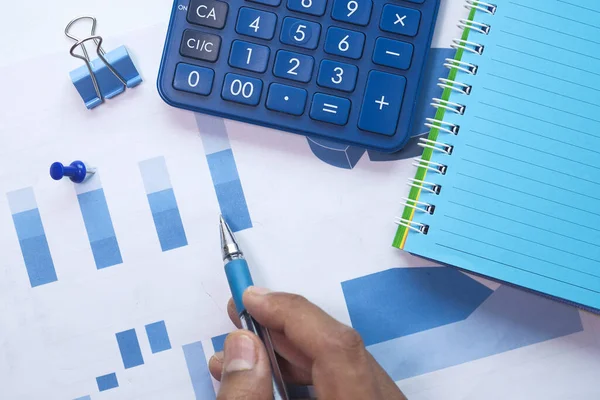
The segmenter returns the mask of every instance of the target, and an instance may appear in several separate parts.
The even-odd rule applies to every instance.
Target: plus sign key
[[[406,79],[405,77],[378,71],[371,71],[368,78],[367,85],[358,123],[358,127],[363,130],[384,135],[393,136],[396,132],[406,85]]]
[[[419,28],[421,18],[421,14],[419,10],[398,6],[390,4],[386,4],[383,9],[380,24],[380,29],[389,32],[413,37],[417,35]]]

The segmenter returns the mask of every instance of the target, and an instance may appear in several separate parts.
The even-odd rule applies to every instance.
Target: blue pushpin
[[[81,161],[74,161],[68,166],[63,165],[62,163],[58,162],[53,163],[50,168],[50,175],[53,179],[58,181],[64,178],[65,176],[70,178],[71,181],[75,183],[82,183],[92,175],[95,173],[95,169],[89,168]]]

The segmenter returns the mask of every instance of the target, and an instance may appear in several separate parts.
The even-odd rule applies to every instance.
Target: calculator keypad
[[[196,30],[188,29],[183,34],[180,51],[181,55],[187,57],[205,61],[214,62],[218,59],[221,45],[221,37],[216,35],[204,33]]]
[[[273,13],[246,7],[242,7],[239,12],[239,13],[236,25],[236,32],[242,35],[268,40],[273,39],[275,32],[277,21],[277,15]]]
[[[270,55],[270,49],[265,46],[247,42],[245,41],[237,40],[232,43],[229,61],[229,65],[233,67],[246,70],[260,73],[264,73],[267,68]]]
[[[429,47],[440,0],[176,0],[159,81],[160,94],[170,103],[181,107],[288,130],[332,138],[383,151],[397,150],[406,142],[427,51]],[[172,45],[179,46],[178,54],[172,55]]]
[[[354,59],[360,59],[362,56],[366,37],[363,33],[334,27],[330,27],[328,31],[325,41],[324,49],[326,53]]]
[[[365,26],[369,23],[373,6],[372,0],[334,0],[332,14],[332,18],[337,21],[358,25]]]
[[[273,70],[273,74],[278,77],[306,83],[310,81],[312,77],[315,61],[313,57],[298,53],[283,50],[279,50],[276,56]]]
[[[318,23],[311,22],[309,21],[288,17],[283,20],[283,22],[280,39],[282,43],[308,49],[316,49],[318,45],[320,37],[321,27]]]
[[[226,2],[213,0],[191,0],[187,16],[188,22],[194,24],[218,29],[222,29],[225,25],[229,7]]]
[[[266,102],[266,107],[271,110],[298,116],[302,115],[304,112],[307,96],[307,91],[299,88],[277,83],[271,84]]]

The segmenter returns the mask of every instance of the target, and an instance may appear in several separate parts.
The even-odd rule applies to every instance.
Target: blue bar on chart
[[[161,246],[163,252],[182,247],[187,245],[188,243],[174,192],[172,186],[164,157],[158,157],[140,162],[139,166],[150,206],[156,229]]]
[[[216,396],[211,377],[206,360],[202,343],[200,342],[196,342],[183,346],[183,351],[196,399],[197,400],[215,400]]]
[[[148,338],[151,349],[153,354],[171,349],[171,345],[166,326],[164,321],[161,321],[146,325],[145,328]]]
[[[75,186],[78,199],[97,269],[101,269],[120,264],[123,262],[122,258],[105,195],[101,185],[100,177],[96,174],[89,181]]]
[[[36,287],[57,281],[57,276],[38,208],[33,189],[30,187],[8,193],[7,195],[9,204],[28,276],[32,287]]]
[[[228,222],[233,232],[252,228],[252,223],[247,204],[229,139],[223,119],[201,114],[196,114],[197,123],[203,143],[208,164],[222,215]]]
[[[132,329],[115,334],[124,366],[125,369],[129,369],[144,364],[144,361],[135,329]]]
[[[119,385],[116,374],[113,373],[102,376],[96,378],[98,388],[100,392],[112,389],[119,387]],[[85,398],[89,399],[89,396],[88,396],[83,398],[85,399]]]
[[[211,340],[213,345],[214,351],[217,352],[223,351],[224,347],[224,344],[225,340],[229,334],[224,334],[212,338]]]

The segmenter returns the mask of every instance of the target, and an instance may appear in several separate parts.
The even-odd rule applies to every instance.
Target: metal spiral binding
[[[450,89],[458,92],[465,95],[470,95],[472,90],[472,86],[467,84],[443,78],[439,78],[439,83],[436,85],[443,89]]]
[[[427,118],[425,126],[430,129],[436,129],[441,132],[453,135],[459,135],[460,125],[433,118]],[[441,88],[451,90],[459,94],[469,96],[473,89],[472,85],[466,84],[455,80],[440,78],[437,85]],[[422,137],[418,146],[450,156],[454,153],[454,146],[449,144]],[[447,58],[443,66],[451,70],[456,70],[471,75],[476,75],[479,69],[477,65],[465,61]],[[481,56],[485,50],[485,45],[463,39],[453,39],[451,47],[455,49],[460,49]],[[437,109],[441,108],[459,115],[465,115],[466,105],[438,98],[433,98],[431,105]],[[416,179],[409,179],[408,186],[437,195],[441,194],[442,184]],[[424,159],[419,157],[412,165],[445,176],[448,170],[447,165]],[[411,199],[403,198],[403,205],[416,211],[432,215],[435,211],[435,205]],[[491,25],[475,21],[460,19],[458,26],[463,29],[469,29],[484,35],[488,35],[491,29]],[[427,235],[430,229],[429,225],[402,218],[397,218],[395,223],[415,232]],[[493,15],[497,12],[497,6],[490,3],[474,0],[465,0],[465,7],[470,10],[474,9]]]
[[[466,3],[465,8],[470,9],[468,10],[475,9],[493,15],[496,13],[497,7],[496,5],[476,0],[465,0],[467,4]]]
[[[431,204],[409,199],[407,198],[402,198],[403,202],[402,204],[407,207],[412,208],[420,212],[426,213],[432,215],[434,214],[435,210],[435,206]]]
[[[469,29],[474,30],[480,33],[488,36],[491,29],[490,25],[474,21],[472,21],[464,19],[460,19],[459,22],[458,27],[462,29]]]
[[[476,75],[478,71],[478,66],[473,64],[458,60],[447,58],[445,63],[443,65],[447,68],[451,70],[456,69],[461,71],[472,75]]]

